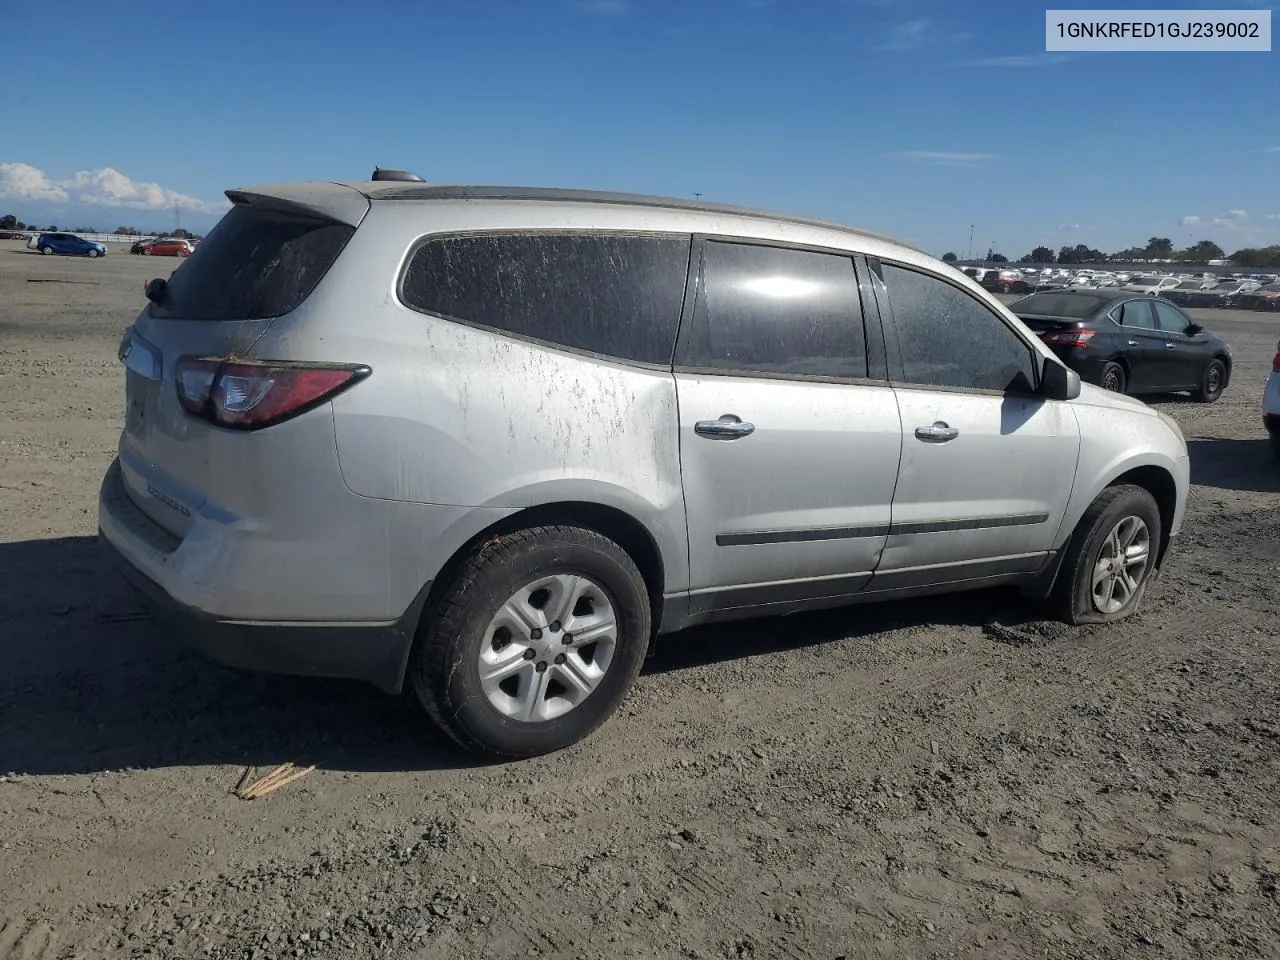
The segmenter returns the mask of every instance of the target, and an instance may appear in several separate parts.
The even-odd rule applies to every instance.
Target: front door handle
[[[931,443],[943,443],[955,439],[959,434],[959,430],[941,421],[928,426],[920,426],[915,429],[915,436],[920,440]]]
[[[1127,341],[1128,346],[1134,347],[1135,346],[1139,346],[1139,341],[1131,339]]]
[[[695,433],[704,437],[731,440],[747,436],[753,433],[755,429],[754,424],[741,421],[737,416],[726,414],[715,420],[707,420],[697,421],[694,426]]]
[[[1166,349],[1175,349],[1175,343],[1170,342],[1166,342],[1165,345]]]

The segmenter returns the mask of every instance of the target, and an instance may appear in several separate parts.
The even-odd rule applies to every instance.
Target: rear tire
[[[1138,609],[1160,552],[1162,529],[1158,506],[1149,491],[1135,485],[1118,485],[1104,490],[1083,515],[1066,546],[1062,565],[1049,600],[1050,612],[1068,624],[1107,623],[1128,617]]]
[[[1206,367],[1202,377],[1200,387],[1191,393],[1194,401],[1202,403],[1213,403],[1217,401],[1225,388],[1226,380],[1226,367],[1222,360],[1214,359]]]
[[[627,694],[643,663],[651,631],[651,604],[645,582],[629,555],[617,544],[591,529],[559,525],[534,527],[493,538],[473,552],[425,615],[409,667],[410,685],[435,723],[464,749],[490,759],[511,760],[555,752],[585,738],[609,718]]]
[[[52,255],[55,251],[49,246],[45,246],[40,248],[43,255]]]
[[[1104,366],[1099,379],[1099,384],[1103,389],[1113,392],[1124,394],[1126,390],[1127,380],[1124,368],[1119,363],[1109,362]]]

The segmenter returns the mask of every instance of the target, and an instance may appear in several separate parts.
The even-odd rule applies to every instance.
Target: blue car
[[[87,240],[74,234],[62,233],[44,233],[39,236],[36,246],[42,254],[81,255],[93,258],[106,255],[107,250],[106,246],[100,243]]]

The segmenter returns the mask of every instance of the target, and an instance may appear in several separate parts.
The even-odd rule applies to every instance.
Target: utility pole
[[[700,201],[702,194],[703,193],[697,192],[696,192],[692,195],[694,195],[695,199]]]
[[[973,246],[975,225],[971,224],[970,229],[970,233],[968,253],[968,257],[967,259],[971,261],[973,258]]]

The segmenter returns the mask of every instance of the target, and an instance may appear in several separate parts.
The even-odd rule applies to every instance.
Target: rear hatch
[[[267,330],[302,304],[332,267],[369,207],[367,199],[348,187],[327,184],[266,192],[227,192],[235,205],[167,280],[162,297],[148,305],[121,339],[120,358],[127,368],[125,426],[120,448],[122,475],[130,499],[155,522],[178,537],[184,536],[207,499],[211,469],[210,436],[222,429],[187,413],[179,402],[174,380],[176,362],[180,357],[244,358]]]

